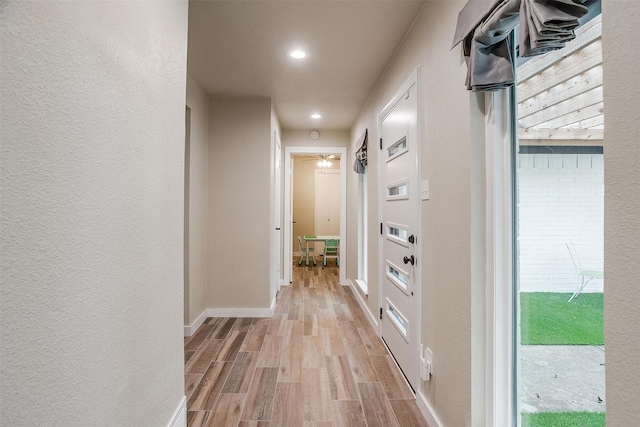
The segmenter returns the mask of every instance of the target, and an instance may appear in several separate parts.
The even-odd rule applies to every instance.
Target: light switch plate
[[[421,200],[429,200],[430,196],[429,184],[429,180],[423,180],[421,183]]]

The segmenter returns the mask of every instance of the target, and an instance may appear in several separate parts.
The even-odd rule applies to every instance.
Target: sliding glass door
[[[603,255],[604,176],[603,153],[604,113],[602,87],[601,23],[599,1],[589,4],[591,13],[582,19],[575,38],[562,49],[526,60],[518,58],[516,95],[517,111],[517,146],[515,151],[517,240],[515,246],[516,296],[515,300],[516,410],[520,426],[604,426],[605,401],[605,351],[603,333],[603,296],[604,288]]]

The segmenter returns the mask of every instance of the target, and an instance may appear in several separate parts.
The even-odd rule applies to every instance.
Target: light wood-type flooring
[[[350,289],[338,285],[338,269],[332,266],[322,269],[320,259],[317,266],[294,265],[293,283],[278,292],[274,316],[270,318],[208,318],[192,337],[185,338],[185,385],[187,400],[188,426],[279,427],[351,427],[358,426],[381,427],[429,427],[421,415],[411,391],[387,350],[364,315]]]

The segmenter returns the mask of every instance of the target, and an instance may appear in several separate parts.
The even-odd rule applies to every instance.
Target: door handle
[[[415,259],[413,255],[412,255],[409,257],[405,256],[403,259],[404,264],[406,264],[411,263],[409,264],[414,265],[415,261]]]
[[[415,234],[414,236],[413,234],[408,237],[408,241],[412,244],[416,243],[415,242]]]
[[[276,227],[275,229],[276,231],[280,231],[282,229],[280,227]]]

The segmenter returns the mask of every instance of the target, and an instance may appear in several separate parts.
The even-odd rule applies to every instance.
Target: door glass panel
[[[387,315],[394,325],[405,339],[407,338],[408,327],[408,323],[406,319],[393,305],[388,299],[387,301],[387,305],[386,309]]]
[[[407,141],[406,135],[386,149],[387,153],[388,160],[392,160],[392,159],[397,157],[402,154],[408,150]]]
[[[403,182],[394,183],[387,185],[387,200],[398,199],[408,199],[408,185],[407,181],[401,181]]]
[[[403,226],[387,223],[387,239],[395,242],[407,247],[409,246],[407,239],[408,237],[408,233],[407,229],[402,227]]]
[[[516,284],[517,288],[516,367],[516,411],[520,426],[604,426],[605,400],[605,350],[603,336],[603,244],[604,196],[602,62],[600,42],[601,24],[598,2],[591,2],[592,12],[576,31],[577,37],[564,48],[529,60],[518,58],[516,95],[517,109],[517,152],[515,161],[517,202]]]
[[[397,286],[404,292],[407,293],[408,291],[408,287],[409,275],[389,262],[387,260],[387,270],[386,275],[389,280]]]

